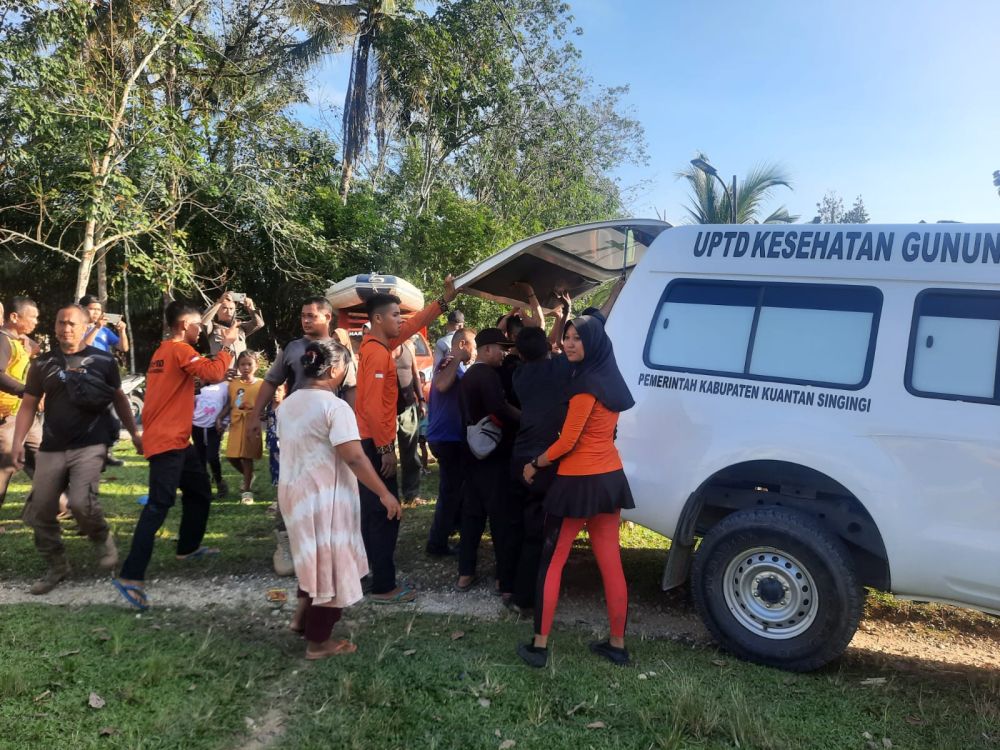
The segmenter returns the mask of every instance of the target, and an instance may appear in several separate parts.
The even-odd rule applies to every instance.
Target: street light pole
[[[704,159],[697,158],[690,161],[692,166],[706,174],[718,180],[730,202],[730,220],[732,224],[738,224],[737,213],[737,177],[733,174],[732,181],[732,190],[719,175],[716,169]]]

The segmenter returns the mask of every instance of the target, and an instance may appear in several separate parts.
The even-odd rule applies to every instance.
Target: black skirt
[[[544,511],[550,515],[572,518],[587,518],[604,513],[611,513],[636,507],[623,469],[611,472],[593,475],[569,476],[561,475],[556,476],[544,500]]]

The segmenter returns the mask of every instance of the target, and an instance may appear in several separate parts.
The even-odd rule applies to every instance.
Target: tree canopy
[[[569,7],[558,0],[443,0],[432,7],[382,0],[348,3],[295,0],[6,0],[0,15],[0,271],[4,292],[64,301],[95,290],[120,310],[126,273],[138,337],[156,342],[163,300],[175,296],[207,301],[229,287],[257,298],[269,323],[268,339],[281,341],[297,332],[296,302],[348,274],[375,271],[398,273],[435,294],[446,271],[460,271],[518,238],[558,225],[614,217],[624,211],[615,168],[646,159],[643,131],[622,104],[626,88],[598,89],[583,71]],[[315,67],[326,52],[353,50],[342,128],[327,128],[300,114]]]

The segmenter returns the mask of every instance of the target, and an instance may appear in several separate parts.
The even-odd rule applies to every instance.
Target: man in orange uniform
[[[402,323],[399,298],[392,295],[378,294],[367,300],[366,305],[371,328],[363,338],[359,352],[358,381],[355,408],[363,449],[393,495],[397,494],[395,442],[396,438],[398,385],[392,351],[433,320],[446,312],[448,303],[456,296],[453,277],[449,275],[445,280],[444,296]],[[381,603],[396,603],[412,601],[416,596],[411,589],[397,585],[394,556],[400,520],[390,518],[376,495],[362,486],[360,490],[362,518],[362,535],[372,571],[371,599]]]
[[[142,415],[144,456],[149,461],[149,495],[135,529],[130,552],[114,585],[129,604],[139,609],[149,608],[143,584],[146,568],[152,555],[154,540],[175,500],[177,489],[181,490],[182,513],[176,554],[178,559],[190,559],[215,554],[219,551],[201,546],[207,524],[212,492],[207,471],[190,439],[194,409],[196,376],[204,383],[221,382],[233,361],[233,346],[239,334],[239,328],[234,326],[222,330],[220,351],[213,358],[205,358],[195,351],[202,324],[201,314],[193,308],[175,300],[166,307],[166,321],[171,335],[153,354],[147,376],[146,397]]]

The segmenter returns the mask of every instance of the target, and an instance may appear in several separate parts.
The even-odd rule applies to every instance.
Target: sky
[[[598,85],[630,85],[622,103],[627,114],[643,124],[648,144],[649,164],[622,167],[617,174],[627,191],[629,215],[686,222],[687,187],[673,176],[702,150],[727,181],[762,163],[778,163],[792,179],[793,191],[780,189],[763,209],[768,212],[783,204],[802,221],[811,220],[824,193],[836,190],[847,207],[861,194],[873,223],[911,223],[921,221],[1000,222],[1000,197],[992,183],[992,172],[1000,167],[1000,59],[995,38],[1000,27],[1000,3],[995,0],[910,1],[894,0],[757,0],[569,0],[576,23],[584,32],[573,40],[583,53],[583,66]],[[312,98],[315,103],[341,104],[348,74],[344,58],[330,57],[316,73]]]

